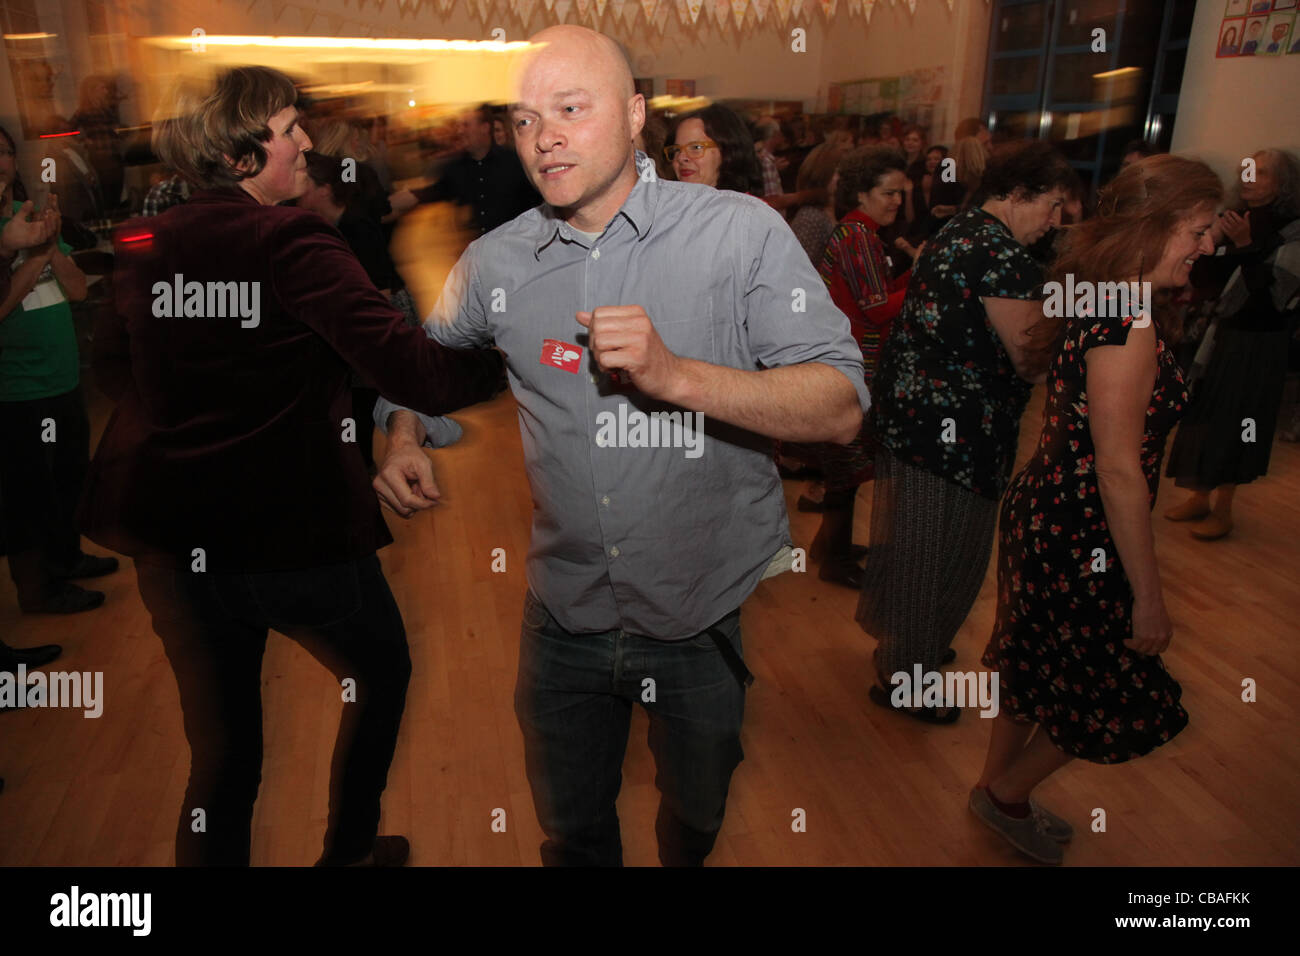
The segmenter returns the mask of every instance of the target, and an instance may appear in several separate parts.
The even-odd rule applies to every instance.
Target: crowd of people
[[[1034,799],[1035,788],[1074,758],[1109,765],[1147,754],[1187,726],[1179,685],[1159,657],[1173,639],[1150,523],[1168,433],[1182,420],[1166,467],[1191,496],[1164,514],[1209,542],[1230,533],[1236,487],[1265,476],[1295,338],[1300,287],[1300,162],[1281,149],[1256,153],[1257,178],[1227,190],[1205,163],[1130,143],[1121,170],[1093,196],[1058,150],[1038,139],[997,143],[979,119],[958,123],[951,148],[892,118],[743,116],[720,103],[674,115],[651,114],[617,45],[584,27],[544,29],[511,107],[469,109],[434,152],[429,186],[398,189],[386,155],[385,124],[304,102],[290,78],[266,68],[229,69],[208,89],[180,89],[152,133],[162,173],[116,241],[112,307],[99,310],[95,339],[96,385],[117,404],[92,461],[70,304],[87,291],[55,209],[32,213],[5,133],[3,251],[17,254],[0,309],[0,491],[11,574],[24,612],[77,613],[104,600],[71,580],[116,572],[117,560],[83,554],[79,534],[136,562],[140,593],[177,678],[193,765],[176,835],[178,864],[247,864],[262,751],[259,671],[269,629],[291,635],[358,688],[339,733],[322,864],[399,865],[410,851],[404,838],[379,836],[380,805],[411,673],[405,628],[375,552],[391,541],[379,504],[408,519],[439,501],[426,447],[462,436],[448,413],[510,387],[517,403],[534,513],[515,702],[547,864],[619,864],[622,855],[615,801],[633,704],[646,705],[662,800],[655,829],[665,865],[702,864],[722,823],[748,688],[738,610],[759,582],[794,565],[781,476],[811,481],[797,507],[822,514],[809,554],[822,580],[858,592],[857,623],[876,643],[866,695],[882,708],[931,724],[957,721],[959,705],[897,700],[895,675],[943,670],[997,550],[997,617],[981,662],[996,672],[1002,701],[969,809],[1032,860],[1060,864],[1073,828]],[[422,203],[455,202],[468,243],[424,327],[389,250],[394,223]],[[261,283],[259,324],[162,318],[153,304],[155,281],[181,276],[200,283]],[[592,418],[620,411],[704,417],[705,464],[679,450],[611,447],[594,436]],[[1154,305],[1106,300],[1062,317],[1043,309],[1046,281],[1151,285]],[[1042,430],[1028,464],[1013,475],[1023,415],[1036,383],[1047,386]],[[0,648],[0,669],[52,661],[59,648]],[[374,461],[369,426],[354,443],[338,439],[345,418],[386,431],[387,458]],[[870,541],[854,542],[855,504],[871,482]],[[111,145],[99,144],[97,180],[123,192]],[[585,363],[572,369],[535,356],[554,341]],[[235,493],[229,475],[250,475],[258,493]],[[191,808],[207,808],[207,832],[190,829]],[[644,700],[643,677],[657,677],[658,700]],[[46,420],[61,429],[56,446],[40,438]],[[806,295],[790,322],[792,289]]]

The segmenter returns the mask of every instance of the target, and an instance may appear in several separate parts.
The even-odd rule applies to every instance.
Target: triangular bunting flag
[[[640,0],[640,6],[645,16],[648,26],[652,23],[656,10],[660,6],[661,0]]]
[[[703,7],[703,0],[685,0],[686,8],[692,25],[697,22]]]
[[[836,11],[837,0],[819,0],[819,4],[821,8],[824,18],[828,20],[833,17]]]

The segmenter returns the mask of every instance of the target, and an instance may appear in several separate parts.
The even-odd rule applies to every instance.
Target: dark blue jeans
[[[527,772],[539,821],[547,838],[540,848],[544,865],[622,865],[622,849],[616,805],[633,704],[640,701],[649,714],[649,743],[656,762],[656,785],[662,795],[656,825],[660,861],[666,866],[701,865],[713,846],[722,823],[730,778],[744,756],[739,739],[746,691],[707,632],[686,640],[669,642],[631,635],[619,630],[589,635],[565,632],[530,590],[525,602],[515,708],[524,737]],[[738,654],[742,653],[738,611],[716,625]]]
[[[190,776],[177,832],[177,865],[245,865],[249,864],[252,812],[260,783],[263,752],[261,693],[261,670],[268,629],[275,629],[297,641],[342,680],[355,680],[354,701],[344,703],[331,771],[330,802],[323,863],[349,863],[362,859],[371,850],[380,820],[380,800],[395,749],[411,668],[404,626],[376,554],[341,564],[290,571],[254,573],[197,573],[137,563],[140,592],[176,677],[191,760]],[[205,832],[194,832],[194,810],[204,810]]]

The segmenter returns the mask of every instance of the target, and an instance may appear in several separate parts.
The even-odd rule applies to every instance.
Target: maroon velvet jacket
[[[99,387],[119,401],[93,459],[78,514],[84,535],[106,547],[148,562],[191,564],[194,548],[203,548],[208,571],[284,570],[337,563],[368,554],[392,541],[358,450],[344,439],[345,419],[352,417],[349,366],[356,369],[391,400],[430,414],[443,414],[494,395],[503,363],[495,351],[450,351],[408,325],[372,283],[340,235],[313,211],[259,204],[241,188],[206,190],[157,217],[130,222],[118,232],[115,276],[116,314],[96,328],[95,367]],[[217,282],[250,283],[259,284],[257,325],[251,318],[206,316],[217,304],[205,291]],[[205,317],[158,317],[180,273],[185,284],[203,282]],[[166,283],[167,293],[156,295],[154,283]]]

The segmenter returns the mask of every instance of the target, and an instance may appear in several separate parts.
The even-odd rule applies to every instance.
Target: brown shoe
[[[1190,529],[1192,536],[1202,540],[1216,540],[1224,537],[1231,532],[1233,525],[1231,517],[1225,517],[1218,514],[1212,514],[1203,521]]]
[[[1181,521],[1198,520],[1205,517],[1211,513],[1209,503],[1200,498],[1192,497],[1180,504],[1165,511],[1164,518],[1173,521]]]

